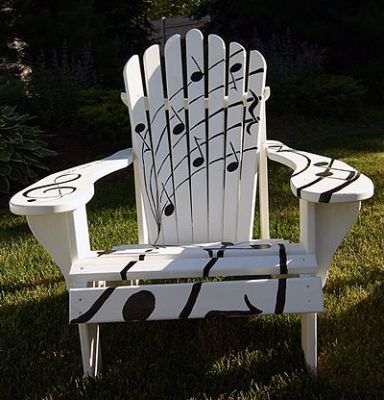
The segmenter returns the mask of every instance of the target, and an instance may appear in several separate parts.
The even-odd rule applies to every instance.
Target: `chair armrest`
[[[359,201],[370,198],[374,192],[374,185],[370,179],[345,163],[337,160],[289,148],[282,143],[277,141],[266,141],[265,146],[265,150],[268,158],[292,168],[294,171],[289,182],[294,195],[301,199],[318,203],[333,203],[352,202]]]
[[[126,149],[116,153],[111,156],[104,159],[92,162],[49,175],[41,180],[14,195],[10,201],[10,209],[13,213],[21,215],[40,215],[65,212],[74,210],[81,206],[86,204],[92,197],[94,193],[94,183],[100,178],[125,167],[132,163],[134,157],[132,149]]]

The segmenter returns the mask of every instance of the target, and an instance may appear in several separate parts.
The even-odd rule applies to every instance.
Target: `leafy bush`
[[[24,109],[26,104],[26,98],[25,94],[24,87],[20,79],[10,74],[2,74],[0,77],[0,105],[4,105],[6,104],[14,106],[18,106],[20,108]]]
[[[9,188],[10,180],[25,185],[37,177],[36,169],[48,169],[45,165],[40,162],[44,157],[54,155],[56,153],[48,149],[42,137],[42,132],[38,127],[29,125],[29,121],[34,118],[29,115],[16,112],[15,107],[7,106],[0,106],[0,192],[5,193],[9,193]]]
[[[348,117],[352,116],[357,117],[362,106],[366,93],[366,89],[356,80],[348,76],[338,75],[320,74],[308,78],[299,86],[297,104],[299,110],[305,113],[314,115],[325,116]]]
[[[120,92],[116,90],[98,89],[83,90],[79,94],[79,101],[80,105],[76,112],[74,120],[74,129],[81,133],[86,140],[93,143],[101,145],[105,148],[112,151],[123,147],[127,147],[131,144],[130,137],[130,129],[128,113],[120,98]]]

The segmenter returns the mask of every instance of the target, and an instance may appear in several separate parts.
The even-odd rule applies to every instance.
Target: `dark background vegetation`
[[[46,132],[50,147],[60,153],[62,145],[89,144],[110,151],[129,145],[129,124],[126,110],[120,101],[119,94],[122,89],[122,68],[127,59],[135,53],[142,53],[150,42],[151,20],[164,16],[189,15],[197,18],[208,15],[212,20],[203,29],[223,36],[227,41],[236,40],[248,48],[256,48],[265,55],[268,65],[268,81],[273,93],[268,109],[279,114],[297,113],[326,118],[359,118],[365,105],[381,106],[384,100],[384,53],[382,43],[384,35],[384,8],[379,0],[317,0],[311,1],[293,0],[288,3],[282,0],[263,1],[245,0],[191,0],[187,1],[151,0],[114,0],[106,2],[101,0],[2,0],[0,8],[0,100],[1,110],[0,118],[4,126],[10,127],[9,132],[19,131],[20,119],[13,120],[18,112],[29,130],[39,129]],[[8,193],[17,182],[25,183],[26,178],[21,179],[14,167],[16,162],[27,166],[30,180],[35,178],[47,153],[42,142],[35,146],[29,142],[27,150],[23,144],[22,135],[16,134],[11,141],[0,137],[0,191]],[[31,151],[35,165],[22,155],[26,150]],[[33,137],[42,137],[40,131]]]

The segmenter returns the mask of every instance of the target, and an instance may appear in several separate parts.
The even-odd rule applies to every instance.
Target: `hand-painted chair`
[[[179,35],[172,36],[165,45],[163,62],[158,45],[151,46],[144,54],[142,65],[138,56],[133,56],[124,68],[126,92],[121,96],[130,113],[133,148],[120,151],[108,158],[53,174],[15,195],[10,202],[12,212],[26,216],[32,232],[61,268],[70,293],[70,322],[79,325],[84,374],[94,376],[101,368],[99,329],[100,322],[201,318],[219,316],[244,316],[260,314],[302,313],[302,348],[309,368],[316,369],[317,355],[316,313],[323,311],[323,287],[333,254],[358,215],[361,201],[373,195],[373,185],[369,178],[340,161],[292,149],[279,142],[266,140],[265,102],[269,96],[269,88],[265,87],[266,63],[258,51],[247,52],[237,43],[231,43],[227,49],[221,37],[209,35],[205,52],[202,33],[194,29],[185,36],[185,53]],[[93,195],[95,180],[133,163],[134,169],[139,236],[139,244],[99,251],[90,251],[86,211],[86,205]],[[294,170],[289,183],[294,195],[300,199],[300,243],[269,238],[267,159],[287,165]],[[257,183],[261,238],[252,239]]]

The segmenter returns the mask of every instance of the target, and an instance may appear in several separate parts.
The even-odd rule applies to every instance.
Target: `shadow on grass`
[[[97,379],[81,379],[81,358],[76,326],[69,326],[67,320],[68,295],[56,292],[53,284],[53,294],[39,295],[42,300],[36,301],[31,291],[23,301],[11,306],[3,305],[1,309],[2,338],[1,377],[1,392],[4,399],[60,399],[88,398],[93,399],[172,399],[212,397],[219,398],[222,394],[243,393],[251,398],[274,398],[295,399],[318,398],[341,398],[335,389],[321,377],[317,380],[306,371],[299,343],[299,321],[297,317],[282,316],[278,317],[240,318],[185,321],[174,321],[122,324],[103,324],[102,329],[102,344],[105,373]]]

